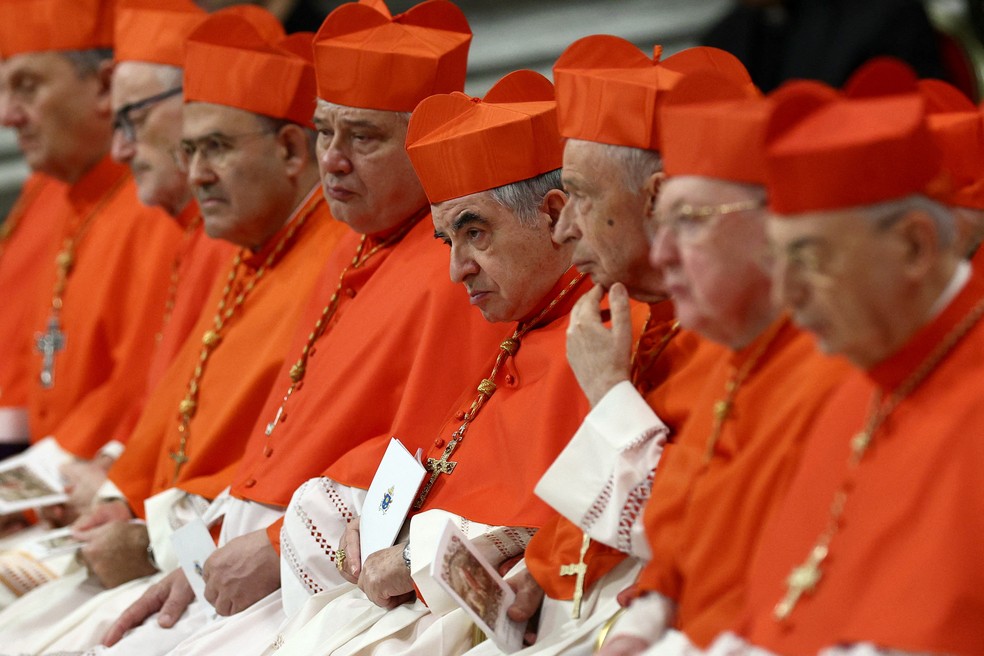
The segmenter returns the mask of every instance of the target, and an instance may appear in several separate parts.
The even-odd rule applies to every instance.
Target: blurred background
[[[839,85],[865,60],[883,53],[906,59],[924,77],[946,78],[979,104],[984,86],[984,0],[456,0],[470,21],[474,35],[470,53],[468,93],[479,96],[504,74],[520,68],[531,68],[549,76],[553,62],[573,40],[591,34],[604,33],[622,36],[650,53],[654,44],[662,45],[664,58],[686,47],[701,44],[718,46],[736,54],[748,67],[756,84],[766,92],[790,78],[805,77]],[[283,20],[287,31],[316,30],[326,15],[342,1],[330,0],[257,0]],[[0,217],[5,215],[27,173],[10,130],[0,128]],[[237,3],[233,0],[195,0],[209,11]],[[394,14],[415,5],[420,0],[387,0]]]

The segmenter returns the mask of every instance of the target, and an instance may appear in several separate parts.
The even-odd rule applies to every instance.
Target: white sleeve
[[[411,575],[417,588],[431,612],[440,616],[459,608],[458,604],[444,591],[431,575],[432,564],[436,560],[438,543],[448,521],[452,521],[465,535],[485,558],[494,565],[522,554],[536,530],[524,527],[491,526],[472,522],[460,516],[441,510],[428,510],[412,517],[410,523],[409,547],[411,563]]]
[[[648,559],[651,553],[641,520],[642,510],[650,495],[654,471],[661,455],[669,430],[630,382],[623,381],[612,388],[590,412],[575,435],[540,480],[535,490],[537,495],[596,540],[642,559]]]
[[[317,477],[304,482],[294,493],[285,513],[281,534],[281,579],[284,607],[289,615],[299,609],[310,595],[348,584],[337,570],[335,559],[339,542],[349,521],[360,514],[366,494],[365,490],[343,485],[327,477]]]

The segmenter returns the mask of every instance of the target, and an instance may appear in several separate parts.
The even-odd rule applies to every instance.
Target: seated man
[[[641,572],[628,611],[615,621],[601,654],[636,654],[655,642],[659,653],[681,653],[693,645],[704,646],[735,620],[744,597],[746,569],[763,523],[778,503],[799,454],[805,432],[843,376],[845,364],[817,353],[809,335],[796,330],[773,302],[765,232],[763,136],[770,103],[753,90],[709,71],[691,74],[675,86],[660,109],[665,180],[657,202],[658,226],[653,244],[653,264],[661,267],[682,324],[728,347],[731,352],[711,369],[675,445],[664,455],[656,471],[651,496],[643,515],[652,556]]]
[[[856,369],[815,424],[785,500],[770,521],[750,570],[746,615],[738,627],[757,653],[808,654],[981,654],[984,642],[978,619],[984,611],[984,571],[978,557],[984,543],[978,466],[984,411],[978,397],[984,335],[984,282],[963,259],[953,212],[926,197],[938,190],[941,157],[926,125],[925,105],[910,71],[907,81],[881,79],[875,92],[849,85],[847,96],[816,98],[815,88],[793,86],[772,113],[767,142],[770,206],[769,236],[777,256],[774,273],[777,289],[798,323],[814,334],[822,351],[843,354]],[[722,638],[725,653],[742,653],[741,645]]]
[[[79,553],[96,580],[85,583],[85,571],[37,589],[0,614],[5,637],[23,651],[36,651],[63,638],[74,649],[96,643],[124,606],[139,594],[159,568],[170,570],[177,564],[168,535],[226,487],[245,446],[245,439],[284,359],[297,318],[317,275],[346,227],[331,219],[318,188],[313,131],[306,127],[314,101],[314,72],[310,61],[262,36],[271,27],[284,39],[280,25],[269,14],[265,24],[227,13],[210,16],[189,37],[186,62],[182,152],[208,234],[240,246],[227,274],[216,285],[204,312],[148,401],[123,454],[108,473],[112,485],[99,493],[103,501],[75,523],[76,533],[86,544]],[[290,93],[272,98],[257,92],[273,79],[291,79]],[[150,543],[157,563],[147,558]],[[135,517],[146,517],[147,523],[129,521]],[[297,47],[289,38],[282,45]]]
[[[457,653],[471,646],[472,624],[429,575],[440,534],[450,520],[497,566],[521,554],[533,532],[549,515],[549,509],[532,495],[533,485],[576,429],[588,405],[562,355],[568,311],[587,286],[587,279],[570,268],[570,246],[553,243],[550,232],[566,200],[560,187],[561,140],[557,131],[553,88],[542,76],[522,70],[505,77],[481,100],[456,93],[428,98],[414,110],[407,139],[408,153],[432,203],[434,235],[450,247],[452,280],[464,285],[471,301],[488,321],[512,323],[512,334],[490,358],[483,375],[466,388],[424,450],[429,473],[396,545],[370,555],[360,568],[359,531],[349,528],[342,539],[344,575],[359,586],[338,586],[314,596],[287,630],[279,652],[288,654],[372,651],[378,648],[390,653]],[[369,454],[380,453],[379,444],[348,453],[328,471],[339,484],[363,489],[369,486],[374,467]],[[320,525],[327,523],[328,509],[300,508]],[[406,429],[406,420],[394,426],[396,436]]]
[[[712,66],[734,73],[737,84],[748,84],[747,73],[730,55],[705,48],[691,49],[657,64],[631,44],[613,36],[591,36],[571,44],[555,65],[561,133],[565,138],[563,181],[571,197],[554,232],[555,241],[575,241],[574,261],[582,271],[590,272],[598,287],[580,300],[572,312],[566,355],[593,408],[573,439],[538,484],[536,493],[562,513],[537,532],[525,554],[528,570],[509,581],[519,593],[511,617],[524,622],[540,609],[535,645],[528,653],[588,653],[594,646],[596,632],[618,609],[616,594],[635,580],[641,561],[650,555],[640,519],[665,442],[675,438],[712,363],[724,350],[688,331],[681,331],[663,287],[662,273],[649,264],[649,236],[661,177],[658,123],[638,121],[634,132],[618,123],[627,106],[656,107],[684,74]],[[625,291],[630,297],[649,303],[649,318],[633,354]],[[599,301],[604,288],[610,288],[612,330],[602,325]],[[489,653],[495,646],[484,642],[475,653]]]

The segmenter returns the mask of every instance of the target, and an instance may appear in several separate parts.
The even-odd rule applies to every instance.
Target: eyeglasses
[[[218,133],[213,133],[194,139],[183,139],[175,152],[176,162],[187,171],[197,154],[208,166],[219,167],[223,166],[229,154],[235,150],[237,142],[259,136],[276,134],[268,129],[260,131],[230,135]]]
[[[114,131],[120,131],[127,142],[135,142],[138,126],[143,120],[135,121],[131,115],[135,112],[150,107],[167,99],[182,93],[184,89],[180,86],[125,105],[115,112],[113,127]]]
[[[750,199],[749,200],[713,205],[696,205],[684,204],[679,206],[674,213],[656,216],[655,221],[657,230],[667,230],[682,241],[694,241],[703,235],[707,227],[723,216],[761,208],[763,204],[762,200]]]

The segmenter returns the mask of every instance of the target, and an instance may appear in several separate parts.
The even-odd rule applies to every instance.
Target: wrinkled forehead
[[[387,132],[403,128],[404,132],[410,115],[398,112],[354,107],[327,102],[322,99],[318,99],[313,119],[316,123],[323,127],[348,126],[363,126]]]
[[[869,226],[857,209],[848,210],[821,211],[789,215],[770,214],[767,223],[767,231],[770,241],[779,246],[786,246],[796,244],[820,244],[836,246],[838,243],[850,241],[860,234],[869,232]]]
[[[235,135],[258,130],[262,128],[261,120],[259,116],[249,111],[224,105],[195,101],[185,103],[183,110],[183,121],[182,138],[192,140],[211,135]]]

